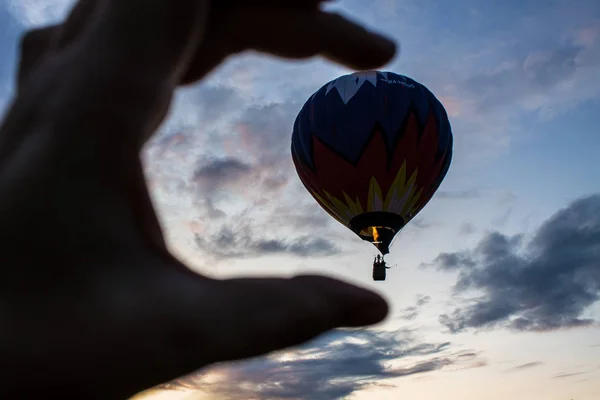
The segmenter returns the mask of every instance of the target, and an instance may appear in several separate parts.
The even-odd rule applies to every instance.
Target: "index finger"
[[[396,53],[396,43],[389,38],[378,33],[369,31],[361,24],[339,14],[320,10],[291,11],[286,9],[280,9],[266,14],[249,10],[242,15],[235,15],[235,19],[232,24],[242,25],[246,19],[251,19],[257,28],[245,31],[243,36],[235,37],[241,49],[250,48],[288,58],[305,58],[321,55],[331,60],[351,68],[360,70],[377,68],[390,61]],[[274,36],[273,31],[278,32]]]

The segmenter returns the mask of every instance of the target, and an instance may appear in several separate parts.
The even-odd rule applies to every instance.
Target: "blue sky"
[[[600,388],[600,186],[600,6],[596,0],[452,1],[350,0],[329,6],[394,36],[401,44],[401,54],[385,69],[410,76],[430,88],[447,108],[455,136],[455,154],[450,172],[436,196],[395,241],[388,261],[399,266],[389,271],[386,283],[372,283],[369,268],[375,249],[329,218],[309,196],[294,173],[288,148],[293,121],[305,100],[323,84],[349,70],[317,60],[289,63],[250,53],[229,61],[200,85],[179,92],[171,116],[145,151],[146,168],[154,198],[173,250],[201,273],[217,277],[265,274],[285,276],[305,272],[318,272],[356,282],[381,292],[392,304],[392,314],[386,322],[370,330],[332,332],[300,348],[244,362],[213,367],[150,396],[155,398],[284,399],[349,399],[496,400],[519,397],[534,400],[596,400]],[[17,37],[25,28],[61,18],[71,0],[1,0],[0,15],[0,101],[4,106],[11,93]]]

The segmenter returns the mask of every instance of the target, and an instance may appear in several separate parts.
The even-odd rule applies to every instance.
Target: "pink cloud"
[[[443,104],[445,109],[446,109],[447,113],[450,117],[455,117],[460,115],[463,107],[459,99],[455,97],[447,96],[440,96],[439,99],[442,104]]]
[[[579,30],[576,35],[576,40],[582,45],[586,47],[593,47],[596,43],[597,40],[600,36],[600,26],[591,26],[586,28]]]

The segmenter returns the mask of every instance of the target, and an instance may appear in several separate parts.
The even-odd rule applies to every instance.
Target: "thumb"
[[[192,372],[209,364],[258,356],[280,349],[301,344],[329,330],[340,327],[356,327],[370,325],[380,322],[388,315],[388,303],[376,293],[335,279],[319,276],[300,276],[291,279],[271,278],[249,278],[225,280],[199,279],[187,279],[177,282],[170,278],[170,290],[177,291],[168,296],[171,300],[168,310],[156,310],[164,319],[162,325],[169,330],[163,333],[170,341],[161,340],[163,347],[155,349],[163,355],[168,355],[168,362],[160,363],[144,373],[154,375],[156,381],[167,381]]]

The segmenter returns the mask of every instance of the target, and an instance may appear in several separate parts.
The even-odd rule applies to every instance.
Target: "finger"
[[[311,286],[320,293],[338,302],[347,297],[351,297],[354,304],[343,304],[338,309],[340,320],[344,327],[358,327],[375,324],[381,322],[387,315],[389,311],[389,307],[386,301],[378,294],[369,290],[341,282],[342,284],[332,284],[332,279],[321,276],[306,276],[298,276],[293,279],[302,284]]]
[[[333,2],[337,0],[288,0],[284,2],[280,0],[256,0],[249,6],[247,0],[223,0],[211,3],[210,20],[206,22],[209,26],[206,39],[202,41],[200,50],[196,52],[179,83],[185,85],[196,82],[205,76],[230,55],[247,49],[251,47],[246,43],[232,43],[231,30],[237,31],[245,37],[247,32],[251,32],[256,29],[255,16],[261,18],[267,25],[262,28],[268,30],[269,36],[273,32],[269,27],[274,14],[273,9],[295,14],[299,12],[314,11],[321,5]],[[232,17],[236,15],[240,17]]]
[[[23,35],[20,44],[20,56],[17,79],[17,88],[19,92],[30,73],[39,63],[50,47],[59,30],[59,26],[49,26],[43,28],[32,30]]]
[[[99,8],[100,2],[99,0],[79,0],[74,6],[65,21],[61,26],[60,31],[56,38],[55,47],[59,49],[67,46],[73,42],[83,32],[94,16],[94,11]]]
[[[332,61],[339,63],[351,68],[359,70],[379,68],[389,62],[395,56],[397,48],[396,43],[387,37],[374,33],[338,14],[318,12],[315,17],[315,23],[310,27],[313,40],[317,41],[320,34],[324,38],[320,54]]]
[[[287,9],[287,10],[303,8],[314,8],[322,4],[334,2],[338,0],[256,0],[249,2],[246,0],[220,0],[216,6],[217,7],[223,7],[226,9],[230,9],[242,7],[251,8],[255,8],[259,7],[265,9],[270,8]]]
[[[316,6],[330,1],[304,0],[295,0],[292,4],[286,3],[285,7],[278,3],[276,9],[269,9],[261,2],[261,7],[240,7],[237,12],[229,13],[225,4],[220,3],[211,10],[210,35],[202,44],[201,50],[194,58],[180,83],[184,85],[198,81],[230,54],[252,49],[286,58],[299,59],[321,55],[333,61],[355,69],[372,69],[382,66],[392,59],[396,51],[396,44],[386,37],[370,32],[358,24],[336,14],[319,11]],[[237,27],[232,33],[229,27]],[[275,0],[262,0],[275,3]]]
[[[251,20],[256,29],[240,30],[244,35],[235,38],[241,49],[250,48],[288,58],[304,58],[321,55],[333,61],[354,69],[371,69],[380,67],[392,59],[396,51],[396,46],[393,41],[381,35],[369,31],[360,25],[338,14],[321,11],[306,11],[302,12],[280,11],[275,14],[255,13],[243,16],[246,20]],[[235,23],[243,23],[241,15],[236,17]]]
[[[305,9],[317,7],[325,3],[331,3],[337,0],[289,0],[285,1],[279,0],[261,0],[257,1],[254,1],[251,6],[254,7],[259,6],[264,7],[284,9],[292,10],[293,9],[305,8]],[[239,1],[239,4],[248,6],[248,1]]]
[[[161,340],[162,345],[155,348],[164,359],[163,366],[172,368],[163,370],[161,379],[165,381],[191,372],[210,363],[246,358],[301,344],[329,330],[340,327],[354,327],[370,325],[382,321],[388,313],[388,305],[382,297],[368,290],[330,278],[315,276],[304,276],[290,279],[235,279],[223,281],[203,281],[199,284],[181,283],[177,285],[178,293],[168,297],[174,300],[169,305],[177,304],[176,309],[161,312],[169,317],[160,325],[168,328],[169,333]]]

